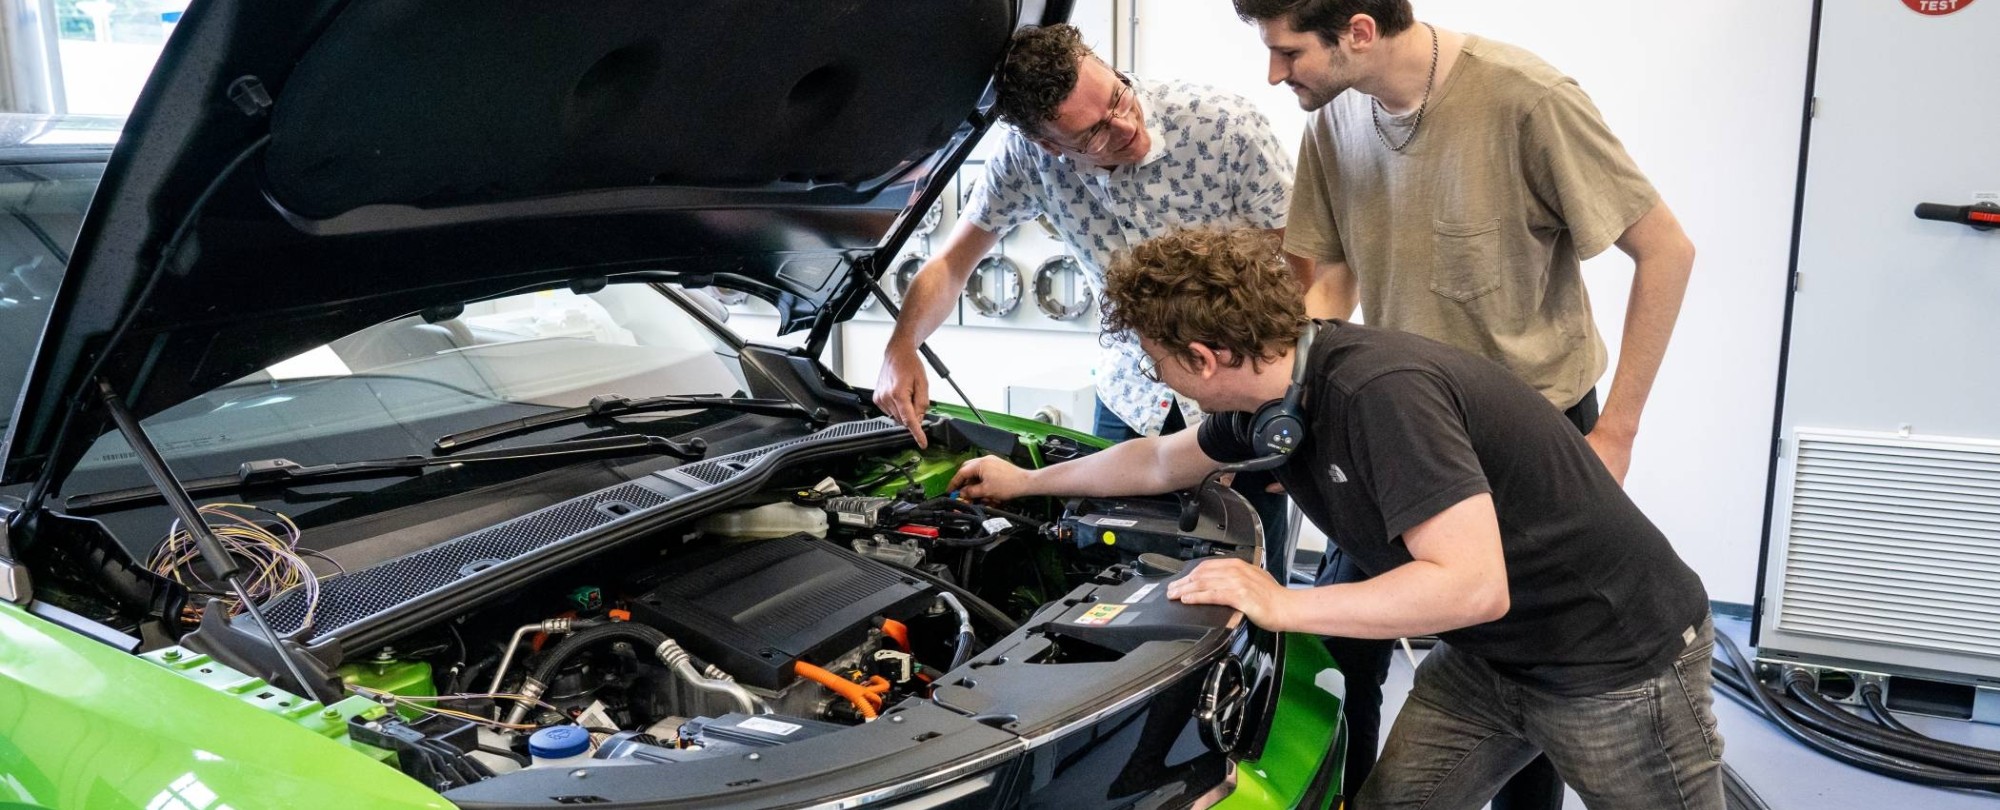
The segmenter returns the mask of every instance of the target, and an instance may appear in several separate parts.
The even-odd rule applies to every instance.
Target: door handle
[[[1977,230],[1988,231],[2000,226],[2000,206],[1990,202],[1982,202],[1977,204],[1956,206],[1936,203],[1919,203],[1915,209],[1915,216],[1920,219],[1964,224]]]

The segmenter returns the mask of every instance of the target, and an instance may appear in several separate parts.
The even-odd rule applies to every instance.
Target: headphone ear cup
[[[1303,423],[1293,407],[1282,400],[1264,405],[1253,418],[1253,435],[1259,452],[1274,454],[1290,454],[1304,439]]]

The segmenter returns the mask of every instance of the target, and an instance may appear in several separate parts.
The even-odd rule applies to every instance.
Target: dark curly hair
[[[1229,351],[1231,368],[1249,359],[1254,369],[1283,355],[1296,341],[1307,322],[1302,293],[1295,275],[1280,255],[1278,240],[1267,231],[1183,229],[1144,242],[1115,257],[1106,278],[1102,309],[1106,332],[1129,331],[1157,343],[1177,360],[1192,367],[1195,357],[1188,344],[1199,343]]]
[[[1380,35],[1392,38],[1415,25],[1414,10],[1409,0],[1234,0],[1234,7],[1241,20],[1252,23],[1287,18],[1295,31],[1317,33],[1329,46],[1348,29],[1352,16],[1366,14],[1375,19]]]
[[[1081,59],[1094,57],[1077,28],[1068,24],[1023,27],[1014,34],[1007,58],[1001,70],[996,107],[1002,120],[1032,134],[1039,133],[1042,124],[1055,118],[1059,106],[1076,87]]]

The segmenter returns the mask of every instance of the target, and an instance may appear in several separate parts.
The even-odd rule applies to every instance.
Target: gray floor
[[[1958,792],[1915,785],[1883,777],[1844,764],[1809,750],[1764,720],[1719,694],[1714,706],[1725,742],[1725,759],[1774,810],[1995,810],[2000,807],[2000,795]],[[1909,725],[1928,736],[2000,750],[2000,726],[1899,715]],[[1385,721],[1399,711],[1408,690],[1412,672],[1408,660],[1398,650],[1385,689]],[[1751,631],[1745,621],[1718,617],[1717,628],[1746,645]],[[1565,810],[1582,810],[1586,805],[1571,792]]]

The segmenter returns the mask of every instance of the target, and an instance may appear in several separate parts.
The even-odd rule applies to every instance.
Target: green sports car
[[[1233,554],[1288,573],[1245,502],[1220,486],[1147,498],[971,504],[945,490],[957,465],[980,453],[1051,465],[1100,449],[1098,439],[1024,419],[939,405],[922,447],[819,361],[837,324],[853,314],[990,121],[985,99],[1010,31],[1067,16],[1067,5],[1005,2],[281,3],[214,0],[188,10],[129,120],[0,119],[0,391],[10,395],[0,503],[0,807],[164,808],[425,807],[1326,807],[1340,793],[1342,679],[1315,638],[1262,632],[1228,609],[1166,601],[1164,586],[1195,558]],[[802,348],[745,342],[710,294],[724,288],[769,301]]]

